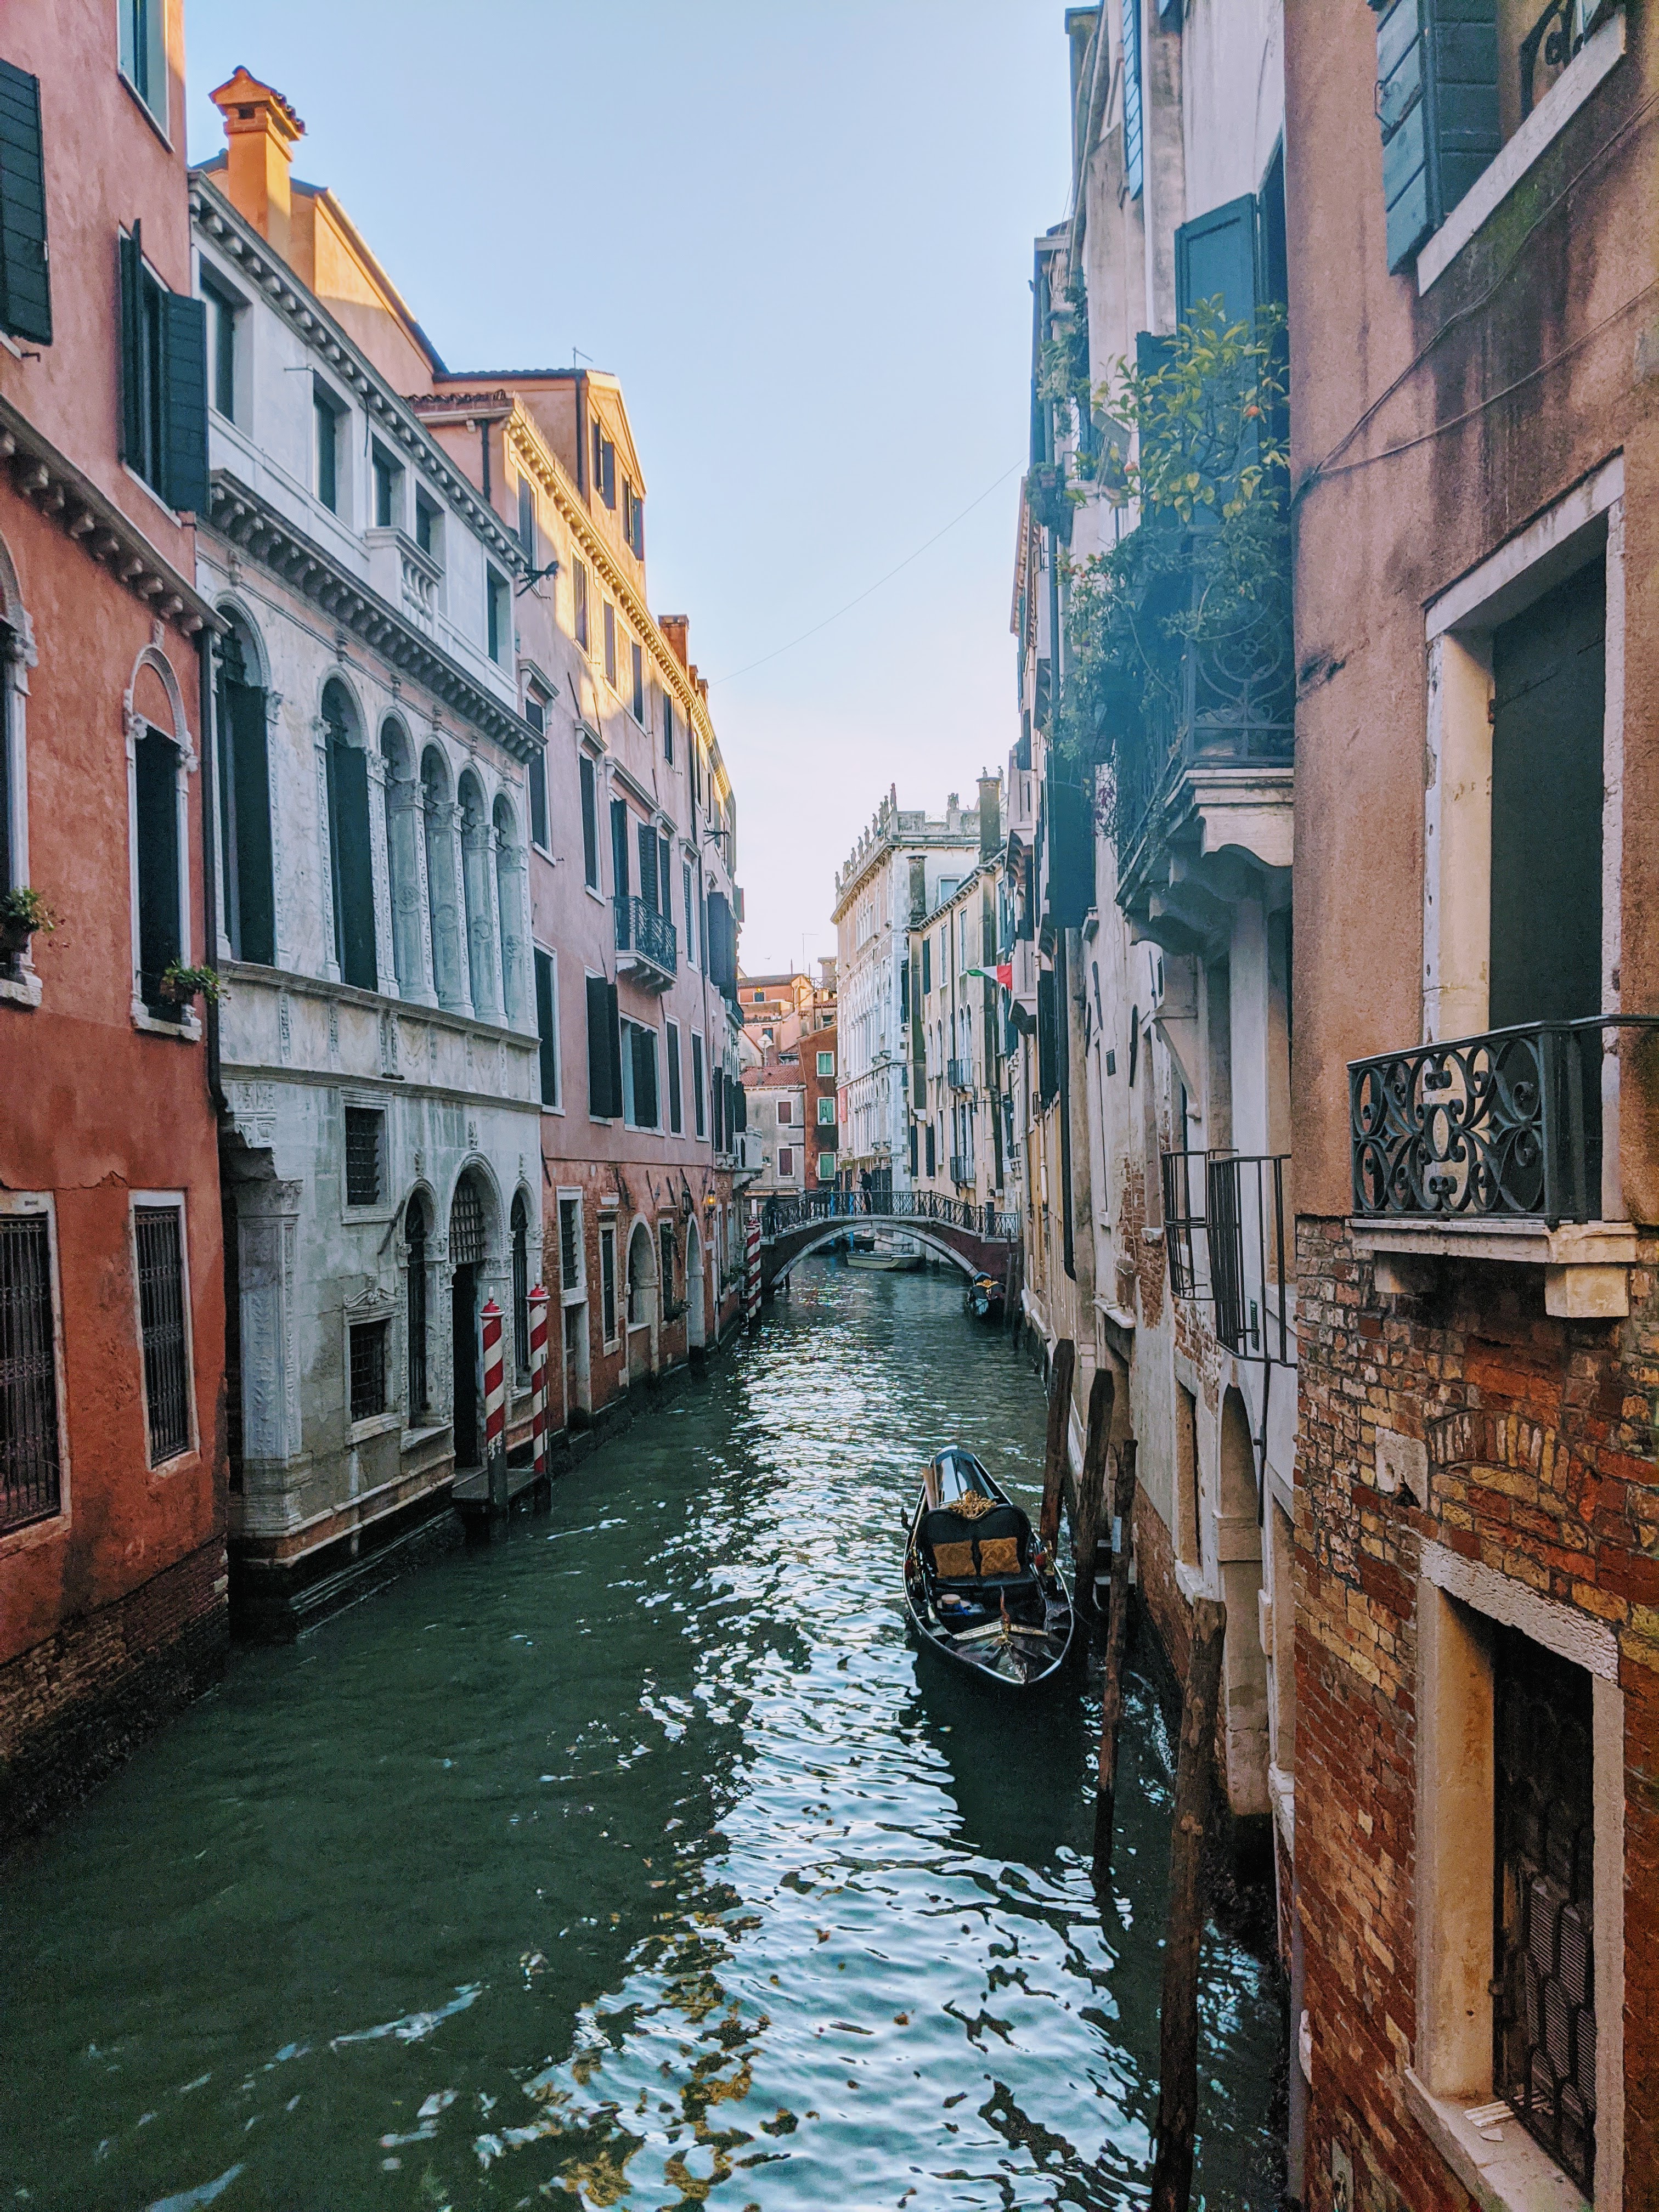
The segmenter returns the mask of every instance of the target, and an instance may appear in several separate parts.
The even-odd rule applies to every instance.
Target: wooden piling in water
[[[1052,1555],[1056,1552],[1067,1461],[1068,1428],[1073,1382],[1075,1363],[1075,1346],[1070,1339],[1059,1339],[1054,1346],[1050,1371],[1048,1423],[1039,1536]]]
[[[1095,1567],[1098,1535],[1108,1480],[1109,1444],[1115,1395],[1113,1370],[1104,1365],[1097,1368],[1091,1384],[1084,1462],[1078,1491],[1077,1514],[1073,1532],[1076,1567],[1074,1603],[1086,1630],[1096,1618]]]
[[[1112,1561],[1098,1756],[1093,1869],[1096,1885],[1103,1887],[1109,1882],[1115,1818],[1115,1775],[1122,1705],[1122,1677],[1126,1649],[1133,1543],[1133,1518],[1137,1485],[1137,1441],[1130,1437],[1120,1443],[1114,1505],[1118,1533]]]
[[[1204,1921],[1203,1853],[1212,1790],[1216,1712],[1226,1621],[1225,1606],[1201,1596],[1194,1604],[1191,1651],[1182,1705],[1172,1836],[1169,1921],[1162,1995],[1159,2094],[1151,2212],[1188,2212],[1191,2190],[1196,2117],[1199,1966]]]

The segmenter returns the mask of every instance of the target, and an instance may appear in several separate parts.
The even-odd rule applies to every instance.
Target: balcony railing
[[[1173,1297],[1212,1304],[1217,1340],[1241,1359],[1292,1364],[1286,1257],[1285,1173],[1287,1157],[1181,1152],[1161,1156],[1165,1241]]]
[[[968,1091],[973,1088],[972,1062],[968,1058],[951,1058],[947,1063],[947,1084],[951,1090]]]
[[[890,1193],[878,1185],[873,1191],[825,1189],[765,1199],[762,1207],[763,1238],[768,1241],[788,1231],[821,1222],[867,1218],[911,1220],[964,1230],[988,1239],[1018,1242],[1020,1233],[1020,1217],[1017,1212],[1000,1211],[992,1204],[946,1197],[928,1191]]]
[[[1353,1208],[1360,1217],[1450,1220],[1505,1218],[1582,1224],[1602,1216],[1602,1059],[1617,1052],[1619,1030],[1659,1030],[1659,1017],[1604,1015],[1567,1022],[1522,1024],[1462,1039],[1430,1043],[1349,1064]]]
[[[668,978],[676,975],[678,963],[678,942],[675,925],[636,896],[623,895],[615,897],[616,944],[619,952],[632,953]]]
[[[970,1155],[952,1155],[950,1159],[951,1180],[960,1185],[971,1185],[975,1180],[974,1163]]]

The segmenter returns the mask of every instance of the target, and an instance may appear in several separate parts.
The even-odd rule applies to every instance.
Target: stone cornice
[[[210,473],[209,525],[216,533],[319,607],[331,624],[349,631],[522,763],[544,749],[545,738],[474,679],[465,669],[363,582],[353,577],[270,504],[223,469]]]
[[[195,589],[151,544],[140,529],[9,402],[0,397],[0,464],[9,464],[14,489],[82,546],[90,559],[103,566],[155,616],[193,637],[205,627],[217,630],[224,625]]]
[[[395,442],[427,472],[477,535],[514,574],[526,574],[529,567],[517,538],[426,430],[408,400],[395,392],[309,290],[206,175],[193,170],[189,181],[191,222],[228,257],[306,346],[326,362],[331,374],[350,388],[383,434]]]

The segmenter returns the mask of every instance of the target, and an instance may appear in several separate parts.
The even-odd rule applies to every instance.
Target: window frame
[[[613,693],[617,693],[618,677],[617,629],[617,611],[614,603],[606,596],[602,600],[602,665],[605,682]]]
[[[562,1186],[556,1189],[556,1249],[562,1307],[586,1304],[588,1287],[586,1261],[584,1194],[580,1188]],[[574,1232],[575,1282],[565,1283],[562,1241],[565,1206],[574,1206]]]
[[[311,474],[311,492],[316,503],[337,520],[349,525],[349,453],[343,465],[342,447],[349,449],[349,441],[342,437],[342,421],[350,411],[329,385],[313,372]],[[331,443],[325,445],[323,424],[325,417],[331,426]],[[329,457],[329,467],[325,470],[325,452]]]
[[[58,1504],[52,1511],[0,1527],[0,1559],[44,1540],[59,1537],[69,1524],[72,1507],[70,1447],[64,1339],[64,1310],[56,1194],[52,1192],[0,1191],[0,1214],[45,1218],[47,1224],[48,1287],[53,1353],[52,1364],[58,1458]]]
[[[392,1333],[391,1316],[380,1314],[349,1320],[347,1323],[347,1408],[349,1425],[354,1436],[380,1424],[393,1408],[390,1376],[392,1369]],[[369,1331],[376,1332],[379,1339],[379,1403],[361,1412],[356,1408],[355,1358],[357,1336]]]
[[[173,732],[132,710],[126,716],[130,896],[131,1015],[135,1028],[193,1044],[203,1036],[202,1019],[192,1006],[185,1006],[176,1018],[155,1013],[143,994],[141,870],[138,795],[138,745],[149,733],[173,746],[174,752],[175,845],[179,959],[188,965],[192,948],[189,778],[197,767],[197,757],[183,714],[183,696],[174,671],[157,647],[150,647],[140,657],[138,666],[149,665],[161,677],[177,727]]]
[[[829,1051],[820,1050],[817,1052],[817,1074],[818,1079],[834,1078],[836,1074],[836,1055],[833,1050]]]
[[[342,1093],[340,1175],[341,1212],[343,1219],[356,1221],[389,1218],[396,1210],[387,1197],[391,1185],[388,1137],[389,1118],[383,1101],[371,1094]],[[377,1175],[376,1196],[373,1201],[354,1201],[349,1195],[349,1162],[350,1117],[372,1115],[378,1121],[376,1154]]]
[[[247,301],[230,288],[216,270],[204,262],[200,274],[200,295],[207,309],[209,403],[213,412],[234,426],[239,424],[238,398],[242,386],[242,321]],[[230,405],[223,404],[222,375],[228,371]]]
[[[591,653],[591,631],[589,574],[586,566],[581,560],[574,557],[571,562],[572,631],[574,642],[586,654]]]
[[[647,707],[643,644],[639,639],[629,636],[630,713],[643,729],[646,726]]]
[[[613,1219],[601,1221],[599,1231],[600,1321],[602,1349],[609,1353],[618,1350],[621,1341],[617,1330],[620,1311],[617,1293],[617,1223]]]
[[[167,143],[170,146],[169,83],[166,34],[167,0],[119,0],[118,27],[118,74]],[[159,76],[159,85],[151,82]]]
[[[684,1092],[680,1024],[671,1018],[665,1018],[664,1034],[665,1085],[668,1110],[666,1133],[676,1136],[684,1135]]]
[[[485,561],[485,621],[484,646],[486,656],[498,669],[511,666],[514,645],[514,626],[509,583],[505,574],[492,562]]]
[[[584,867],[584,887],[590,895],[603,901],[601,845],[599,827],[599,761],[584,747],[579,754],[579,803],[581,819]]]
[[[540,1104],[543,1113],[563,1114],[562,1053],[560,1048],[560,999],[556,950],[532,937],[532,946],[539,1057]],[[544,962],[549,981],[550,1033],[544,1036],[541,1027],[541,999],[540,981]],[[549,1061],[551,1066],[551,1097],[547,1097]]]
[[[699,1141],[708,1141],[708,1118],[705,1083],[705,1047],[702,1032],[694,1027],[690,1033],[694,1134]]]
[[[128,1243],[133,1296],[133,1321],[138,1359],[139,1399],[143,1421],[146,1468],[153,1475],[177,1471],[181,1462],[199,1455],[199,1414],[194,1354],[187,1193],[177,1190],[135,1190],[129,1192]],[[173,1212],[179,1223],[179,1283],[183,1344],[182,1356],[189,1430],[188,1439],[179,1449],[160,1460],[152,1456],[152,1426],[145,1352],[137,1230],[140,1212]]]
[[[374,439],[370,447],[370,474],[373,503],[373,528],[403,531],[406,501],[404,489],[404,467],[379,439]],[[387,495],[384,518],[381,513],[381,494],[383,487]]]

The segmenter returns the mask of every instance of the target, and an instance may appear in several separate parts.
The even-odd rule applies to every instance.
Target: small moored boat
[[[854,1269],[878,1272],[910,1272],[920,1268],[922,1263],[922,1253],[913,1239],[877,1235],[870,1249],[854,1249],[848,1255],[848,1265]]]
[[[987,1321],[1000,1320],[1003,1311],[1006,1290],[1001,1280],[986,1273],[980,1273],[972,1277],[963,1292],[963,1311],[973,1317]]]
[[[1069,1594],[1056,1565],[1039,1547],[1027,1515],[1011,1501],[973,1453],[953,1446],[935,1455],[923,1469],[920,1495],[909,1525],[905,1559],[905,1606],[913,1626],[924,1644],[968,1671],[1009,1690],[1030,1690],[1054,1680],[1063,1668],[1073,1640],[1073,1616]]]

